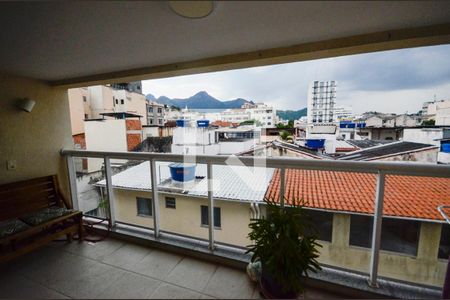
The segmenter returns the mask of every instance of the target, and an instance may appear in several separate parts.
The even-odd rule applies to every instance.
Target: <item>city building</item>
[[[147,125],[152,125],[163,126],[165,123],[166,119],[165,115],[166,109],[165,105],[152,101],[148,101],[147,104],[147,115],[146,113],[147,119]]]
[[[439,147],[439,151],[437,159],[438,163],[446,164],[450,164],[450,127],[426,126],[411,128],[405,128],[403,135],[403,141],[415,142],[429,144]]]
[[[336,81],[315,81],[310,83],[308,93],[307,104],[308,124],[312,124],[331,123],[335,122],[335,117],[334,113],[336,101],[336,88],[337,84]]]
[[[450,233],[450,226],[442,222],[442,217],[436,207],[447,201],[450,194],[450,179],[407,176],[388,176],[386,181],[382,227],[379,275],[400,280],[439,287],[444,280],[447,264],[446,259],[450,253],[450,242],[446,236]],[[375,192],[376,178],[374,174],[360,173],[286,169],[286,203],[295,200],[303,199],[315,225],[319,232],[322,247],[320,251],[319,262],[332,266],[349,268],[356,271],[364,271],[369,264],[374,203],[373,196]],[[276,169],[265,198],[275,201],[279,201],[280,187],[280,172]]]
[[[419,113],[424,120],[434,120],[436,125],[450,125],[450,100],[435,100],[433,101],[424,102],[421,110]]]
[[[259,217],[263,214],[264,206],[263,200],[268,185],[272,177],[273,169],[267,168],[251,168],[235,166],[214,166],[214,196],[216,200],[214,206],[214,224],[217,241],[221,243],[245,247],[251,243],[248,237],[250,219]],[[178,181],[174,179],[169,171],[169,163],[159,163],[157,167],[158,191],[161,222],[161,230],[175,234],[187,236],[194,236],[204,240],[208,235],[207,207],[208,203],[207,194],[206,166],[200,164],[195,167],[195,178],[191,181]],[[149,162],[145,162],[112,176],[117,221],[147,228],[153,228],[152,198]],[[103,190],[107,183],[103,180],[94,184]]]

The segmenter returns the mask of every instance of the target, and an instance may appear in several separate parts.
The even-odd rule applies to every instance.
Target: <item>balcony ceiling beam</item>
[[[197,60],[160,65],[113,72],[52,81],[47,82],[52,86],[68,88],[103,84],[162,78],[194,74],[229,70],[311,60],[325,58],[389,50],[445,44],[450,44],[450,23],[421,27],[392,30],[313,42],[305,43],[283,47],[205,58]]]

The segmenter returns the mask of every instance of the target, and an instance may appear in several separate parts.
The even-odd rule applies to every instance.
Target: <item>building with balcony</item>
[[[57,173],[68,208],[80,209],[74,159],[93,158],[103,161],[106,199],[114,200],[113,172],[110,160],[149,161],[152,182],[157,182],[156,167],[160,161],[182,162],[183,157],[171,154],[74,150],[70,118],[69,89],[168,77],[287,63],[406,48],[450,44],[450,4],[444,1],[348,2],[218,2],[208,17],[192,20],[180,17],[169,8],[170,2],[1,2],[0,7],[1,43],[8,46],[0,48],[0,156],[4,160],[0,172],[0,185]],[[103,221],[84,216],[85,229],[109,238],[99,242],[64,243],[57,240],[1,266],[0,294],[4,297],[63,298],[115,297],[134,298],[240,298],[259,298],[258,288],[244,273],[250,257],[241,248],[221,243],[214,227],[214,194],[210,191],[205,198],[211,218],[204,239],[165,232],[161,225],[170,223],[157,200],[153,202],[153,229],[116,221],[115,201],[109,202],[107,220],[92,226],[87,223]],[[434,164],[313,160],[281,157],[266,159],[266,168],[279,169],[280,181],[296,184],[298,178],[287,169],[296,169],[300,172],[344,172],[368,174],[369,178],[352,176],[348,180],[354,185],[342,185],[355,194],[360,214],[373,220],[373,231],[363,232],[364,236],[372,236],[371,250],[351,248],[347,230],[338,231],[344,235],[332,235],[331,246],[326,247],[341,266],[336,268],[323,260],[321,272],[313,274],[306,283],[305,298],[334,297],[383,298],[441,298],[444,291],[442,270],[448,259],[435,257],[447,242],[440,242],[444,219],[435,214],[439,204],[449,205],[448,198],[441,202],[421,202],[411,205],[413,199],[432,199],[438,193],[428,193],[419,197],[418,182],[404,184],[394,193],[389,184],[390,176],[411,176],[442,192],[441,180],[450,178],[449,166]],[[386,227],[383,219],[392,219],[397,211],[409,222],[414,217],[420,225],[404,227],[407,234],[420,227],[416,256],[386,254],[383,243]],[[330,199],[328,194],[349,195],[343,188],[334,190],[324,181],[306,184],[300,187],[313,190],[324,199]],[[211,169],[225,165],[230,156],[197,156],[197,164],[207,164],[206,179],[214,179]],[[349,210],[349,198],[343,198],[331,209],[335,215]],[[18,107],[18,99],[34,99],[35,107],[28,113]],[[352,230],[352,217],[336,218],[332,221]],[[284,193],[296,187],[285,184],[279,188],[280,203],[290,197]],[[242,163],[251,164],[260,160],[252,157],[239,157]],[[140,212],[147,213],[150,207],[140,200]],[[151,191],[152,199],[159,197],[156,183]],[[107,95],[110,107],[117,104],[111,93]],[[369,180],[378,180],[373,189],[366,187]],[[430,233],[428,247],[424,246],[425,231]],[[199,218],[185,226],[198,228]],[[403,202],[390,203],[395,193]],[[405,266],[415,266],[417,278]],[[311,12],[317,12],[322,18],[311,18]],[[341,251],[332,250],[332,245],[341,245]],[[356,265],[355,258],[361,258],[363,265]],[[383,210],[384,196],[387,202],[387,210]],[[126,94],[117,98],[127,101]]]

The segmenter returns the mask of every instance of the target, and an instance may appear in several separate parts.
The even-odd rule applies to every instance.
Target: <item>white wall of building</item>
[[[450,100],[443,100],[445,101],[440,101],[436,103],[436,110],[435,125],[450,125]]]
[[[438,146],[440,146],[440,141],[438,140],[443,138],[443,128],[405,128],[403,132],[403,141],[407,141],[412,142],[428,144]]]
[[[127,151],[127,140],[125,120],[114,120],[97,121],[89,121],[85,122],[85,130],[86,148],[87,150],[108,151]],[[88,158],[88,173],[100,170],[103,163],[103,159]],[[116,162],[120,162],[122,160],[113,160]]]

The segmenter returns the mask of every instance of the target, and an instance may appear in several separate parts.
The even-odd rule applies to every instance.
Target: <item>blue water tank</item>
[[[306,139],[306,147],[308,147],[314,149],[319,149],[324,148],[325,140],[326,139]]]
[[[197,126],[201,128],[204,128],[209,126],[209,120],[197,120]]]
[[[441,151],[446,153],[450,153],[450,143],[445,143],[441,144]]]
[[[349,123],[347,128],[355,128],[356,124],[354,123]]]
[[[366,127],[366,123],[358,123],[357,126],[359,128],[365,128]]]
[[[188,127],[189,125],[189,121],[187,120],[179,119],[181,120],[176,120],[176,126],[179,127]]]
[[[196,165],[190,164],[177,163],[173,163],[169,165],[170,170],[172,179],[175,181],[180,182],[187,182],[192,181],[195,179],[195,175]]]

